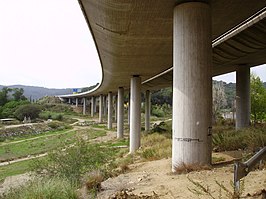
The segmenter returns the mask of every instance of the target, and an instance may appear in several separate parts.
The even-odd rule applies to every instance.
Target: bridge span
[[[173,127],[172,169],[181,163],[192,164],[190,163],[211,164],[211,156],[212,120],[211,114],[212,108],[212,77],[218,75],[236,71],[237,77],[237,104],[236,127],[241,128],[248,126],[250,119],[250,67],[266,64],[266,1],[260,0],[149,0],[79,0],[80,6],[92,35],[101,61],[103,77],[100,85],[92,91],[78,94],[59,96],[63,99],[70,100],[74,99],[78,105],[79,98],[83,100],[85,114],[86,101],[90,97],[91,105],[91,116],[95,114],[95,98],[99,96],[99,121],[101,122],[107,106],[108,114],[108,128],[112,128],[112,104],[114,94],[118,93],[118,101],[116,109],[117,117],[117,138],[123,137],[124,111],[124,91],[128,91],[130,95],[130,152],[134,153],[140,146],[141,116],[141,91],[145,92],[146,100],[146,120],[145,128],[149,131],[150,105],[150,90],[173,86]],[[108,107],[106,104],[106,98],[108,98]]]

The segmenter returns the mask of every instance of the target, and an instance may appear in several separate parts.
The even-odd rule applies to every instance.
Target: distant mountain
[[[60,89],[53,89],[41,87],[32,86],[18,85],[4,86],[0,85],[0,91],[3,87],[16,88],[23,88],[24,90],[24,94],[29,100],[30,98],[36,100],[41,98],[45,96],[51,96],[67,94],[71,94],[72,92],[72,88]]]

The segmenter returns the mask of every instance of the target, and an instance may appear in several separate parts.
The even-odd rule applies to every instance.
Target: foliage
[[[65,178],[74,185],[80,185],[81,181],[81,177],[87,172],[94,171],[92,170],[100,169],[102,165],[108,162],[112,157],[114,151],[110,150],[107,148],[103,148],[96,144],[87,144],[83,139],[77,139],[76,144],[72,147],[67,148],[63,151],[60,149],[49,154],[47,159],[44,161],[36,161],[34,168],[39,172],[45,170],[47,175],[54,176]]]
[[[24,89],[22,88],[15,88],[13,89],[12,90],[13,94],[12,95],[15,101],[26,100],[28,99],[24,96]]]
[[[0,106],[1,106],[5,105],[8,101],[8,93],[13,89],[11,89],[7,87],[3,87],[2,90],[1,92],[0,90]]]
[[[224,81],[224,89],[226,97],[227,104],[226,108],[228,108],[232,110],[233,112],[235,98],[236,94],[236,84],[234,83],[230,83],[226,84]]]
[[[218,130],[218,132],[213,132],[213,147],[215,151],[226,151],[242,149],[243,150],[248,149],[252,151],[256,150],[257,148],[262,147],[266,145],[266,128],[246,128],[248,129],[234,130],[226,130],[228,131]]]
[[[161,89],[157,91],[152,93],[151,96],[151,103],[153,104],[160,105],[167,104],[172,105],[172,92],[173,94],[172,88],[168,87],[170,88],[167,88]]]
[[[7,102],[4,106],[0,107],[0,118],[14,117],[14,113],[18,107],[22,105],[29,104],[29,101],[23,100],[25,101],[16,101],[12,100],[12,101]]]
[[[62,113],[53,112],[47,111],[42,111],[39,115],[40,118],[46,120],[51,119],[55,120],[62,121],[64,117]]]
[[[266,118],[266,89],[263,84],[259,77],[253,74],[251,74],[251,83],[250,81],[251,87],[251,112],[254,123],[255,124],[258,120],[261,121],[265,120]]]
[[[151,114],[158,117],[165,117],[170,115],[171,113],[171,109],[169,105],[167,104],[159,105],[155,104],[157,105],[152,105],[151,110]]]
[[[13,189],[7,193],[2,196],[0,196],[0,199],[12,199],[16,198],[25,199],[73,199],[78,199],[78,194],[77,196],[76,188],[71,185],[68,181],[62,178],[40,178],[42,179],[37,178],[32,181],[31,181],[20,187]]]
[[[40,107],[38,105],[34,104],[25,104],[27,105],[23,105],[18,108],[14,113],[15,117],[21,121],[23,121],[23,120],[25,116],[27,117],[31,117],[29,118],[34,119],[38,118],[39,114],[41,111]]]

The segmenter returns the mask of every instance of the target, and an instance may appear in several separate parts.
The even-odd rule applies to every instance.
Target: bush
[[[83,139],[78,139],[75,146],[67,148],[63,151],[60,149],[49,154],[47,159],[40,160],[36,160],[32,168],[38,172],[46,171],[46,174],[53,177],[54,176],[67,179],[70,183],[76,186],[79,186],[81,182],[81,177],[86,173],[94,170],[99,169],[112,158],[114,151],[107,148],[103,148],[98,145],[94,144],[87,144]]]
[[[29,118],[34,119],[38,118],[39,114],[41,111],[40,107],[38,105],[32,104],[26,104],[21,106],[16,110],[14,114],[16,118],[20,120],[20,121],[24,121],[23,120],[25,116],[27,117],[31,117]]]
[[[14,189],[12,189],[7,193],[2,196],[0,196],[0,199],[12,199],[16,198],[21,199],[74,199],[78,199],[78,196],[76,192],[76,187],[73,187],[67,180],[60,178],[55,178],[47,179],[49,178],[44,178],[42,179],[36,179],[18,188]]]
[[[151,111],[152,115],[159,117],[163,117],[168,116],[171,114],[171,109],[169,105],[168,104],[164,104],[162,105],[154,105],[153,104],[152,109]]]
[[[64,117],[63,116],[61,113],[57,113],[48,111],[42,111],[39,115],[40,118],[46,120],[51,119],[55,120],[62,121]]]
[[[249,128],[245,129],[237,130],[219,131],[213,134],[213,145],[214,151],[225,151],[236,150],[240,149],[244,150],[248,149],[249,150],[254,151],[257,149],[266,145],[266,132],[265,128],[260,129],[254,128]]]
[[[14,113],[18,107],[22,105],[29,104],[29,102],[25,100],[26,101],[11,101],[7,103],[2,107],[0,109],[0,116],[1,118],[14,117]]]

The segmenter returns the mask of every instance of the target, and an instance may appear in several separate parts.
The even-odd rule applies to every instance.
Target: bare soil
[[[155,198],[166,199],[185,198],[189,199],[200,198],[211,198],[206,195],[199,196],[189,191],[189,189],[193,189],[200,190],[188,180],[188,178],[192,179],[196,182],[198,182],[205,187],[208,187],[210,193],[216,198],[218,198],[221,188],[217,185],[216,181],[223,184],[228,190],[233,191],[233,188],[231,184],[233,179],[233,164],[229,164],[225,166],[215,166],[210,170],[204,170],[187,174],[173,174],[171,171],[171,159],[161,159],[163,160],[152,161],[130,165],[131,170],[127,174],[122,174],[114,178],[111,178],[102,183],[102,190],[98,195],[98,199],[117,198]],[[266,190],[266,169],[251,172],[244,179],[244,190],[242,196],[247,196],[244,198],[264,198],[261,193],[263,189]],[[233,158],[226,154],[218,154],[221,156],[226,157],[226,161],[230,162]],[[221,190],[222,198],[229,198],[225,191]],[[128,196],[120,197],[119,195],[123,194]],[[253,197],[248,197],[249,194]],[[255,196],[257,192],[258,197]]]

